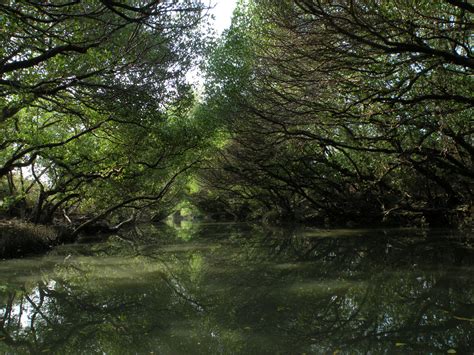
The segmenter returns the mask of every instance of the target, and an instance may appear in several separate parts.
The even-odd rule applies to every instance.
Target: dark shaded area
[[[474,178],[472,124],[474,97],[472,37],[473,13],[465,1],[435,1],[419,3],[388,1],[328,1],[310,0],[282,1],[262,0],[239,6],[234,17],[232,26],[210,56],[205,104],[210,115],[221,121],[228,135],[228,142],[200,173],[203,189],[194,196],[198,206],[208,211],[214,205],[213,213],[220,209],[239,220],[295,221],[320,225],[336,225],[459,226],[471,228]]]
[[[40,225],[36,225],[15,219],[13,220],[4,220],[0,221],[0,258],[3,259],[8,258],[21,257],[30,254],[45,252],[51,248],[53,244],[57,242],[60,233],[59,230],[52,227],[48,227]]]

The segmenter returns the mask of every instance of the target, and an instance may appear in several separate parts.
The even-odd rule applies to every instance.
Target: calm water
[[[47,256],[0,262],[0,353],[113,354],[309,354],[451,353],[470,354],[474,352],[474,239],[448,231],[427,232],[408,230],[265,230],[258,227],[231,224],[195,225],[180,228],[143,226],[110,238],[106,242],[66,246],[54,250]]]

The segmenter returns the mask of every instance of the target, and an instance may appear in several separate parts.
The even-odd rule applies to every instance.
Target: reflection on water
[[[194,225],[181,229],[148,225],[111,237],[105,243],[76,245],[59,248],[44,257],[0,262],[0,353],[110,354],[145,353],[176,354],[223,354],[398,353],[471,353],[474,348],[474,276],[473,240],[453,232],[428,233],[410,230],[342,230],[336,231],[298,230],[266,230],[253,226],[229,224]]]

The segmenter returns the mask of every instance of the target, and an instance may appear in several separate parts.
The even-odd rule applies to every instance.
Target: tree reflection
[[[438,238],[432,235],[417,235],[412,231],[353,231],[269,230],[241,225],[202,225],[188,231],[192,236],[180,237],[179,231],[148,226],[133,229],[123,235],[111,237],[106,243],[78,246],[59,250],[38,269],[30,272],[18,271],[18,264],[12,264],[16,272],[1,289],[0,351],[20,353],[143,353],[147,352],[174,353],[321,353],[339,351],[352,353],[421,352],[444,353],[451,349],[466,354],[474,344],[472,327],[474,308],[472,250],[459,238]],[[0,275],[9,269],[4,263]]]

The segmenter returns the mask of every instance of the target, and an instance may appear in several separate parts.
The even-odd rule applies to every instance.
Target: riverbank
[[[0,259],[18,258],[34,254],[40,254],[45,252],[58,245],[71,243],[82,240],[97,240],[106,235],[110,235],[131,222],[132,218],[111,227],[104,221],[99,221],[81,228],[81,234],[77,233],[78,227],[82,223],[80,218],[68,225],[53,224],[49,225],[36,224],[17,218],[11,219],[0,219]]]
[[[17,218],[13,219],[0,219],[0,259],[18,258],[33,254],[40,254],[46,252],[56,245],[74,242],[78,238],[73,236],[73,226],[78,226],[77,222],[69,226],[61,225],[45,225],[35,224]],[[421,215],[408,221],[403,219],[397,220],[398,223],[376,223],[364,221],[358,223],[348,219],[345,223],[336,223],[332,224],[319,221],[308,220],[304,221],[279,219],[274,216],[267,215],[257,219],[249,219],[239,222],[251,222],[263,225],[283,227],[293,226],[302,226],[335,230],[342,228],[411,228],[425,230],[433,228]],[[110,235],[125,225],[131,223],[134,219],[130,219],[112,227],[103,221],[97,222],[83,229],[80,239],[89,240],[101,239],[105,235]],[[470,208],[457,213],[458,223],[454,225],[456,230],[467,232],[473,232],[473,209]],[[175,213],[172,219],[173,223],[179,225],[181,221],[195,222],[195,219]],[[237,222],[219,219],[215,220],[210,215],[201,217],[203,221],[224,222]],[[441,227],[436,224],[435,229]]]
[[[12,219],[8,220],[0,220],[0,259],[24,257],[26,255],[45,252],[58,243],[63,233],[60,228],[49,226],[35,224],[17,219]]]

